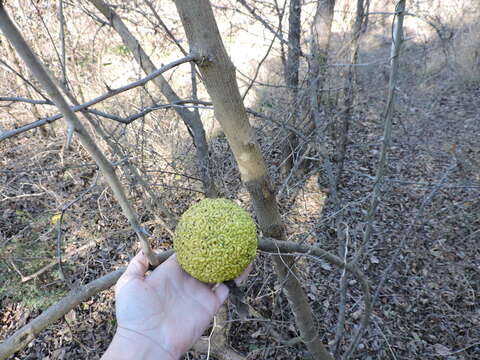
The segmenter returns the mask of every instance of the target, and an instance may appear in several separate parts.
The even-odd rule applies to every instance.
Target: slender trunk
[[[300,46],[301,30],[301,0],[290,0],[289,16],[288,49],[286,69],[285,70],[285,77],[287,85],[294,96],[293,100],[295,100],[298,93],[299,73]]]
[[[335,226],[337,230],[338,252],[340,257],[345,258],[348,246],[347,243],[348,239],[345,234],[346,230],[343,224],[342,202],[337,194],[337,188],[340,183],[346,157],[352,111],[355,99],[356,83],[356,64],[358,60],[359,41],[365,22],[366,17],[365,0],[357,0],[355,19],[352,28],[348,58],[347,62],[351,64],[348,68],[345,79],[344,92],[344,111],[335,126],[335,132],[336,150],[334,158],[336,169],[335,175],[332,173],[330,185],[332,195],[331,199],[334,204],[335,210],[340,215],[336,221]],[[343,272],[340,281],[340,296],[337,327],[334,342],[334,355],[339,355],[341,342],[345,335],[344,327],[345,325],[348,277]]]
[[[205,85],[214,105],[215,116],[221,124],[239,167],[242,179],[252,198],[260,229],[265,236],[276,238],[281,240],[285,239],[285,231],[284,227],[266,169],[265,163],[256,140],[255,132],[249,123],[236,80],[235,69],[225,50],[210,4],[209,0],[176,0],[175,3],[185,30],[192,52],[202,56],[203,60],[198,63]],[[314,321],[314,316],[301,285],[295,276],[291,276],[290,267],[293,261],[293,257],[286,257],[274,256],[274,263],[281,282],[284,286],[303,340],[315,359],[332,359],[331,355],[325,349],[317,333]]]
[[[384,118],[384,128],[378,163],[374,183],[374,187],[369,210],[367,216],[367,226],[364,233],[362,246],[359,249],[355,257],[355,261],[357,264],[365,252],[366,248],[370,241],[374,226],[374,219],[380,199],[380,192],[384,177],[387,170],[387,154],[390,144],[392,129],[392,121],[395,104],[396,87],[398,79],[399,62],[399,58],[401,47],[403,40],[403,24],[405,12],[406,0],[400,0],[397,5],[395,11],[397,15],[397,21],[394,25],[393,35],[391,49],[389,86],[387,102]]]
[[[298,94],[299,76],[300,52],[301,24],[301,0],[290,0],[289,16],[288,49],[286,66],[285,67],[285,78],[288,91],[288,95],[290,108],[289,115],[287,121],[290,126],[294,126],[297,124],[298,112]],[[282,167],[282,176],[287,177],[293,167],[295,154],[298,143],[298,139],[294,133],[288,131],[288,135],[282,149],[284,163]]]
[[[204,128],[198,113],[189,110],[181,107],[174,107],[175,110],[190,131],[192,135],[197,154],[197,159],[200,170],[205,192],[208,197],[216,197],[217,195],[213,180],[210,175],[209,168],[209,151]],[[125,45],[129,48],[137,62],[147,75],[154,71],[156,67],[141,46],[137,40],[132,34],[118,15],[102,0],[89,0],[107,19],[121,37]],[[164,77],[161,75],[153,81],[170,103],[174,103],[181,100]]]
[[[311,29],[311,54],[309,64],[310,105],[311,111],[311,129],[316,128],[317,135],[321,135],[323,125],[320,116],[322,108],[321,99],[322,92],[321,91],[325,82],[326,68],[330,46],[331,33],[332,27],[335,4],[335,0],[318,0],[316,10]]]
[[[322,101],[324,84],[326,83],[328,57],[329,55],[331,34],[335,4],[335,0],[318,0],[315,14],[311,28],[311,40],[310,45],[311,53],[309,59],[309,80],[308,78],[309,90],[310,119],[306,133],[315,132],[315,147],[320,160],[318,167],[319,179],[324,179],[325,166],[319,166],[325,162],[329,162],[331,157],[326,148],[327,140],[326,134],[327,118],[327,112]],[[304,165],[308,168],[309,160]]]
[[[352,109],[355,100],[356,82],[356,64],[358,60],[359,40],[368,16],[366,13],[365,0],[357,0],[356,16],[352,31],[349,57],[348,61],[351,65],[348,69],[346,76],[344,88],[344,106],[345,110],[339,120],[336,131],[336,153],[335,157],[336,167],[336,174],[335,185],[338,186],[343,170],[347,150],[348,138]]]

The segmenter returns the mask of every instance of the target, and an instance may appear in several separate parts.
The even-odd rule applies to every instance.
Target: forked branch
[[[209,169],[209,151],[204,128],[198,112],[196,111],[191,111],[184,107],[175,107],[174,109],[191,132],[196,151],[197,160],[205,191],[208,197],[217,197],[217,191]],[[152,61],[144,50],[139,42],[132,34],[119,15],[114,11],[112,7],[102,0],[88,0],[108,19],[109,23],[122,39],[123,43],[131,52],[140,67],[147,73],[152,72],[155,67]],[[174,103],[181,100],[172,88],[167,80],[162,75],[155,79],[154,83],[170,103]]]

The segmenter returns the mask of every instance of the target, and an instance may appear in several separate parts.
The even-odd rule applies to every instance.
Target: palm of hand
[[[119,280],[116,286],[116,307],[118,326],[118,331],[122,332],[122,336],[135,338],[149,346],[154,344],[163,350],[175,354],[186,352],[209,326],[211,320],[228,295],[228,288],[222,284],[213,290],[211,286],[203,283],[193,278],[181,269],[174,255],[147,276],[144,275],[148,267],[148,260],[140,253],[132,261],[124,275]]]

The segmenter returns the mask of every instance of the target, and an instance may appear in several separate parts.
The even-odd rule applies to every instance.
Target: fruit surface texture
[[[204,199],[190,207],[181,217],[175,231],[174,244],[178,262],[187,273],[199,280],[208,283],[218,283],[233,279],[240,275],[243,271],[255,258],[257,248],[256,225],[249,213],[232,201],[227,199],[219,198],[215,199]]]

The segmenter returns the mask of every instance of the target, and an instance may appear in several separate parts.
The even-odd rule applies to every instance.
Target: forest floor
[[[429,359],[472,360],[480,358],[480,86],[478,82],[463,82],[450,75],[448,67],[420,76],[416,64],[420,50],[411,45],[404,53],[408,61],[402,65],[386,180],[383,184],[372,238],[362,268],[375,291],[386,269],[392,264],[375,306],[370,326],[355,355],[355,359]],[[0,143],[0,341],[40,314],[42,310],[68,292],[69,287],[87,283],[124,265],[137,251],[137,241],[88,155],[76,142],[70,150],[63,151],[64,136],[42,138],[37,134],[28,134]],[[386,102],[386,83],[382,68],[374,71],[359,70],[359,96],[350,130],[350,142],[338,193],[342,208],[342,224],[351,253],[361,243],[383,131],[382,116]],[[287,340],[297,336],[292,315],[280,288],[276,283],[270,257],[262,252],[255,261],[255,268],[246,284],[246,299],[254,311],[248,321],[239,321],[232,309],[229,336],[232,346],[252,359],[309,359],[303,344],[288,345]],[[98,359],[106,349],[115,330],[114,295],[112,288],[95,296],[74,309],[61,320],[51,325],[14,358],[19,359]],[[318,186],[317,171],[297,177],[280,203],[292,239],[304,239],[334,253],[338,253],[338,238],[333,220],[335,211],[324,188]],[[325,343],[334,339],[338,310],[340,272],[329,265],[303,258],[299,260],[299,276],[313,307],[319,331]],[[232,157],[223,137],[212,141],[212,156],[219,165],[215,170],[222,196],[238,199],[251,209]],[[155,249],[170,248],[170,240],[146,205],[141,191],[131,185],[129,192],[146,227],[154,236]],[[165,205],[178,215],[202,195],[188,190],[190,183],[181,188],[161,189]],[[361,294],[356,281],[350,278],[347,305],[346,339],[350,339],[362,309]],[[278,145],[269,140],[268,126],[257,120],[259,138],[276,185],[283,184],[276,171]],[[63,282],[56,265],[27,280],[30,275],[55,261],[60,209],[71,201],[62,221]],[[389,53],[388,46],[363,57],[364,62]],[[189,353],[185,359],[207,359],[206,355]],[[348,341],[341,341],[338,353],[347,349]]]

